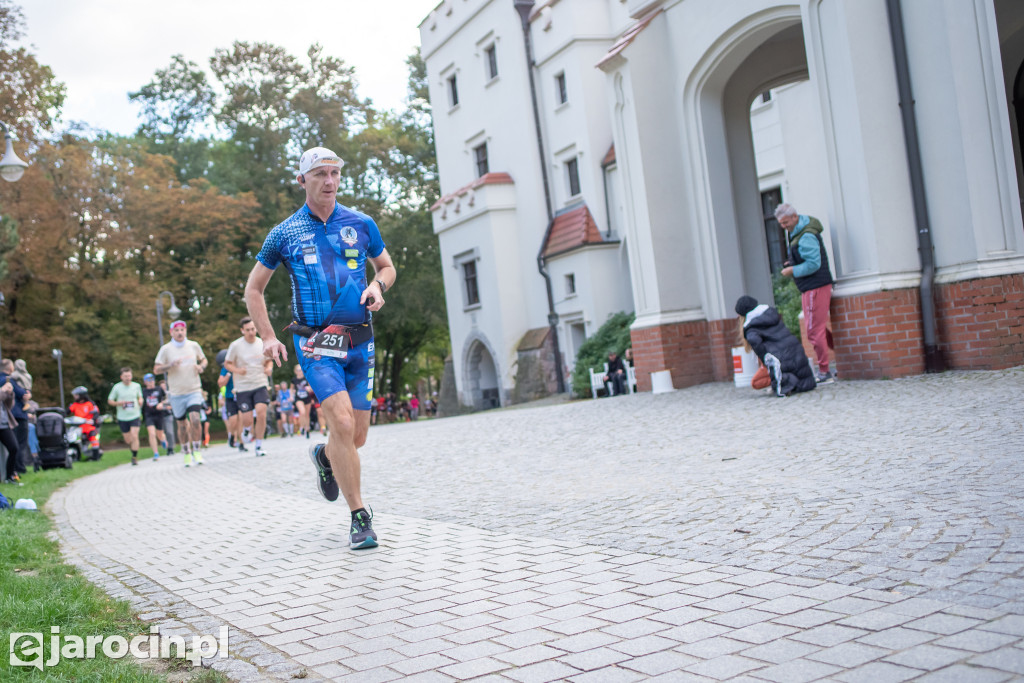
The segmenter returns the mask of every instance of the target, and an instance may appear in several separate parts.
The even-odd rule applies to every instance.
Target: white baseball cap
[[[323,147],[314,147],[304,152],[300,157],[298,169],[299,174],[303,175],[321,166],[328,166],[340,169],[344,165],[344,161],[332,151]]]

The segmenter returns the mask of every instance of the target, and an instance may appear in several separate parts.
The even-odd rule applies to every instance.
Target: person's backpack
[[[10,509],[12,506],[9,500],[0,492],[0,510]]]

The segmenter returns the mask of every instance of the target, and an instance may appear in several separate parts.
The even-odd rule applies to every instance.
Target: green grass
[[[13,632],[44,633],[44,658],[50,659],[49,637],[52,626],[59,626],[61,636],[122,635],[130,640],[132,636],[149,632],[148,626],[135,617],[128,602],[113,599],[85,579],[76,568],[63,562],[57,543],[47,538],[54,524],[42,511],[0,510],[0,635],[4,649],[9,648],[9,634]],[[0,680],[44,680],[154,682],[168,680],[161,672],[145,670],[129,657],[117,660],[107,658],[97,649],[96,659],[63,659],[56,665],[41,672],[31,667],[10,666],[9,656],[0,656]],[[73,479],[95,473],[130,460],[129,450],[107,451],[99,462],[76,462],[72,470],[54,469],[22,475],[23,486],[0,485],[0,491],[13,502],[20,498],[32,498],[41,510],[52,493]],[[197,669],[194,680],[227,680],[215,672]]]

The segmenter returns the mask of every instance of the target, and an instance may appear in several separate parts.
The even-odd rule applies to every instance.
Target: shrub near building
[[[584,341],[577,354],[572,379],[572,389],[575,396],[585,397],[590,395],[590,385],[589,368],[602,369],[607,361],[609,351],[615,351],[620,357],[624,357],[624,351],[631,346],[630,327],[635,319],[635,314],[622,312],[611,315],[596,333]]]

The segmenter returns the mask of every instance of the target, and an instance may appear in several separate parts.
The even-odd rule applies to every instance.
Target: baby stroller
[[[39,463],[45,469],[56,467],[71,469],[74,461],[80,458],[79,446],[70,442],[69,438],[68,429],[65,423],[65,412],[61,408],[53,407],[41,408],[37,411],[36,426],[37,437],[39,442]]]

